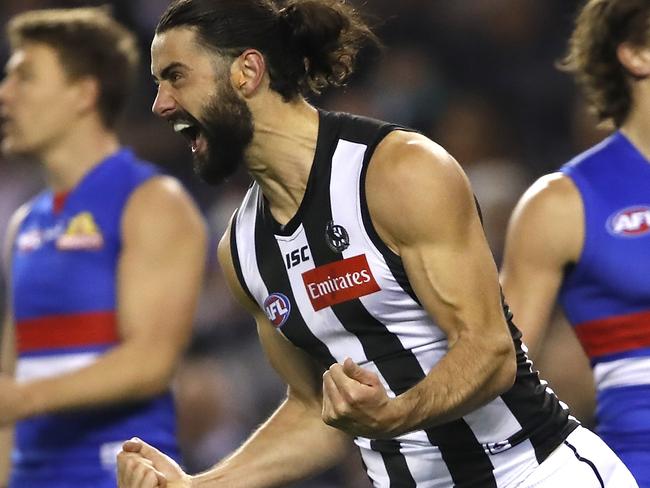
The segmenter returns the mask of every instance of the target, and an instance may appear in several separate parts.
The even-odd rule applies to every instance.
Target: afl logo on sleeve
[[[276,328],[280,328],[286,321],[290,315],[291,307],[289,299],[283,293],[273,293],[267,297],[264,302],[264,310],[268,319]]]
[[[641,206],[629,207],[621,210],[612,215],[608,218],[606,226],[609,233],[615,236],[626,237],[639,237],[650,233],[650,206]]]

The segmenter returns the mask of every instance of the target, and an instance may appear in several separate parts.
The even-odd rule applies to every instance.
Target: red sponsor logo
[[[316,268],[302,274],[306,290],[315,311],[334,305],[374,293],[380,289],[370,269],[365,255],[359,255]]]
[[[633,237],[640,236],[650,232],[650,207],[644,206],[638,206],[624,209],[616,213],[609,218],[607,224],[608,229],[613,235],[617,235]]]

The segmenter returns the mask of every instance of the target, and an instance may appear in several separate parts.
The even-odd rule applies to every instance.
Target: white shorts
[[[543,463],[536,467],[523,483],[519,484],[518,488],[639,488],[630,472],[609,447],[596,435],[587,429],[579,426],[559,447],[555,449]]]

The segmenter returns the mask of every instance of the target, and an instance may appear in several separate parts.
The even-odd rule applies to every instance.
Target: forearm
[[[160,348],[152,353],[152,348],[146,349],[137,344],[123,344],[102,355],[91,365],[63,375],[20,383],[19,387],[24,405],[19,413],[19,418],[53,412],[95,407],[105,405],[142,400],[164,391],[171,376],[176,355],[170,351]]]
[[[9,476],[11,468],[11,455],[13,448],[13,427],[0,428],[0,488],[4,488],[8,486]]]
[[[513,342],[502,341],[499,345],[492,339],[487,338],[481,341],[459,340],[421,382],[396,398],[400,405],[399,411],[404,412],[402,424],[399,428],[399,433],[437,426],[457,419],[486,404],[511,387],[515,378],[516,364]]]
[[[192,486],[197,488],[223,486],[231,488],[266,488],[284,485],[310,477],[336,464],[351,447],[350,437],[340,431],[326,425],[321,421],[320,410],[308,407],[288,399],[276,411],[237,451],[209,471],[193,477]]]

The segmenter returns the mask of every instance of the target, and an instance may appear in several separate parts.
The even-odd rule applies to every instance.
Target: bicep
[[[410,282],[423,306],[446,333],[452,344],[460,334],[479,331],[485,334],[487,326],[502,332],[507,331],[504,325],[496,267],[482,229],[474,198],[467,179],[457,163],[441,148],[430,141],[416,136],[400,136],[407,139],[405,143],[396,144],[371,162],[367,183],[368,203],[372,218],[383,240],[399,254]],[[390,196],[376,197],[379,189],[392,178],[400,180],[401,184],[393,189]]]
[[[471,194],[467,188],[461,188],[453,209],[446,211],[444,217],[438,213],[431,219],[437,222],[421,222],[422,233],[413,235],[411,239],[400,246],[400,253],[409,279],[422,304],[447,334],[451,345],[459,334],[474,329],[486,332],[488,328],[495,326],[502,330],[503,318],[496,267],[474,206]]]
[[[177,354],[189,337],[193,315],[201,285],[206,253],[206,232],[202,219],[187,195],[171,180],[156,179],[145,184],[138,194],[132,196],[125,213],[123,224],[123,247],[120,257],[118,272],[118,314],[121,334],[124,341],[138,341],[151,347],[162,347]]]

